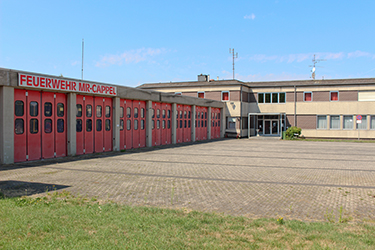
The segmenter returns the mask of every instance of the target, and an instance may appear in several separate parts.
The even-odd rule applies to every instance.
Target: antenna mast
[[[82,81],[83,79],[83,72],[84,58],[84,39],[82,39],[82,61],[81,76]]]
[[[312,61],[313,63],[313,65],[309,65],[309,67],[312,67],[312,71],[311,69],[312,75],[311,77],[314,81],[315,79],[315,74],[316,68],[316,64],[321,61],[328,61],[325,59],[315,59],[315,53]]]
[[[232,50],[230,47],[229,52],[231,55],[232,53],[233,63],[233,79],[235,79],[235,59],[238,58],[238,53],[235,53],[234,51],[234,47]]]

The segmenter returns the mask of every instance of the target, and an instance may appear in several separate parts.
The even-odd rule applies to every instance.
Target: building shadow
[[[0,193],[1,193],[6,197],[18,197],[31,195],[43,193],[50,191],[56,191],[67,188],[70,186],[45,183],[32,182],[16,181],[12,180],[8,180],[6,181],[0,181]]]

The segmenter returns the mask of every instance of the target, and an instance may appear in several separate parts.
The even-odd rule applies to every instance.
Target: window
[[[188,118],[187,117],[187,113],[188,112],[184,111],[184,119]]]
[[[339,92],[337,91],[331,91],[330,94],[330,101],[338,101],[339,99]]]
[[[285,103],[286,101],[286,93],[279,93],[279,103]]]
[[[24,114],[24,102],[22,101],[17,100],[19,101],[15,101],[15,115],[18,116],[23,116]]]
[[[205,92],[198,92],[198,98],[205,98]]]
[[[229,101],[230,100],[229,95],[229,91],[222,91],[222,101]]]
[[[24,132],[24,120],[22,119],[16,119],[15,122],[15,133],[18,134],[23,134]]]
[[[82,119],[77,119],[76,122],[76,132],[82,132]]]
[[[180,119],[184,118],[183,117],[183,114],[181,110],[180,111]]]
[[[192,118],[191,117],[191,111],[188,111],[188,119]]]
[[[264,103],[264,93],[258,93],[258,103]]]
[[[141,108],[141,118],[144,118],[145,116],[145,109],[143,108]]]
[[[351,115],[344,115],[343,118],[343,129],[353,129],[353,116]]]
[[[370,117],[370,129],[373,130],[375,129],[375,116],[373,115],[371,116]]]
[[[236,118],[228,118],[228,129],[235,129],[236,127]]]
[[[38,103],[33,101],[31,102],[30,103],[30,116],[38,116]]]
[[[188,128],[192,127],[191,126],[191,122],[192,121],[188,120]]]
[[[59,133],[63,133],[64,131],[64,120],[62,119],[58,119],[57,122],[57,132]]]
[[[171,121],[169,119],[167,122],[167,128],[170,129],[170,127]]]
[[[163,120],[162,123],[162,128],[165,129],[166,125],[165,120]]]
[[[362,130],[366,130],[367,128],[367,117],[366,115],[362,115],[361,123],[357,123],[356,129]]]
[[[120,118],[123,118],[124,116],[124,108],[122,107],[120,107]]]
[[[98,119],[97,121],[96,119],[96,131],[102,131],[102,120]]]
[[[271,93],[265,93],[265,103],[271,103]]]
[[[187,128],[187,121],[185,119],[184,124],[184,128]]]
[[[156,128],[155,127],[155,120],[152,120],[152,129]]]
[[[134,120],[134,130],[138,130],[138,120]]]
[[[153,109],[151,109],[152,114],[152,118],[156,117],[155,116],[155,110]]]
[[[166,110],[164,108],[162,111],[162,117],[163,119],[166,118]]]
[[[205,119],[207,119],[207,112],[205,112]]]
[[[129,106],[127,109],[127,115],[126,113],[127,118],[130,118],[131,116],[131,109]]]
[[[92,117],[92,106],[90,105],[86,105],[86,116],[88,117]]]
[[[111,130],[110,125],[110,119],[106,119],[105,122],[105,129],[106,131],[110,131]]]
[[[92,119],[88,119],[87,121],[86,119],[86,130],[87,132],[91,132],[92,130]]]
[[[47,133],[51,133],[52,131],[52,119],[45,119],[44,122],[44,132]],[[81,129],[82,131],[82,128]]]
[[[81,104],[77,104],[76,107],[76,117],[82,117],[82,105]]]
[[[157,126],[157,129],[160,129],[160,120],[157,120],[157,124],[156,122]]]
[[[57,106],[57,116],[60,117],[64,117],[64,104],[62,103],[58,103]]]
[[[128,131],[131,130],[131,121],[129,118],[127,121],[127,129]]]
[[[180,128],[183,128],[182,123],[184,121],[180,120]]]
[[[272,93],[272,103],[277,103],[279,102],[278,98],[279,100],[278,96],[279,97],[278,93]]]
[[[120,121],[120,131],[124,130],[124,121],[122,118]]]
[[[44,105],[44,115],[47,117],[51,117],[52,115],[52,103],[48,102],[47,101]]]
[[[144,126],[145,120],[141,120],[141,130],[144,130]]]
[[[106,106],[105,117],[109,118],[111,115],[110,109],[111,110],[110,106]]]
[[[98,105],[96,108],[96,117],[100,118],[102,115],[102,106]]]
[[[134,118],[138,118],[138,108],[134,108]]]
[[[327,116],[323,116],[319,115],[317,117],[317,129],[327,129]]]
[[[30,133],[33,134],[37,134],[38,132],[38,119],[30,119]]]
[[[312,101],[312,92],[304,92],[304,101],[308,102],[306,101]]]
[[[330,129],[340,129],[340,116],[336,115],[331,115],[330,118]]]
[[[156,117],[159,118],[160,118],[160,109],[157,109]]]
[[[167,118],[170,118],[170,113],[171,113],[169,109],[167,112]]]

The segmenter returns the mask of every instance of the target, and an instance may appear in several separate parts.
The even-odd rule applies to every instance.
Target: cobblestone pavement
[[[58,160],[0,166],[0,190],[7,195],[33,194],[44,193],[45,189],[64,189],[76,194],[94,196],[104,200],[109,199],[122,204],[179,208],[253,217],[274,217],[281,216],[292,219],[309,220],[338,220],[341,206],[343,211],[341,215],[344,219],[361,220],[375,220],[375,143],[345,143],[268,140],[227,139],[202,143],[193,143],[173,147],[171,146],[148,149],[131,150],[127,152],[102,154],[88,157],[74,157]]]

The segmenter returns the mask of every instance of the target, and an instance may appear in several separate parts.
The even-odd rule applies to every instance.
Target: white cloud
[[[369,57],[370,57],[375,60],[375,54],[373,54],[366,52],[358,51],[354,51],[356,52],[343,53],[345,52],[329,52],[307,53],[294,54],[284,55],[270,55],[260,54],[254,55],[249,58],[249,60],[260,62],[274,61],[277,62],[285,62],[289,63],[296,62],[302,62],[307,60],[311,61],[315,53],[316,59],[334,60],[338,60],[346,58]]]
[[[244,19],[249,19],[254,20],[255,18],[255,14],[252,13],[251,15],[246,15],[245,14]]]
[[[97,68],[98,67],[103,67],[115,64],[120,65],[124,63],[138,63],[143,61],[147,61],[152,62],[151,57],[153,57],[161,54],[166,52],[167,51],[163,48],[156,48],[158,49],[150,48],[142,48],[134,50],[126,51],[120,54],[113,55],[109,54],[109,55],[102,56],[100,61],[96,63]]]

